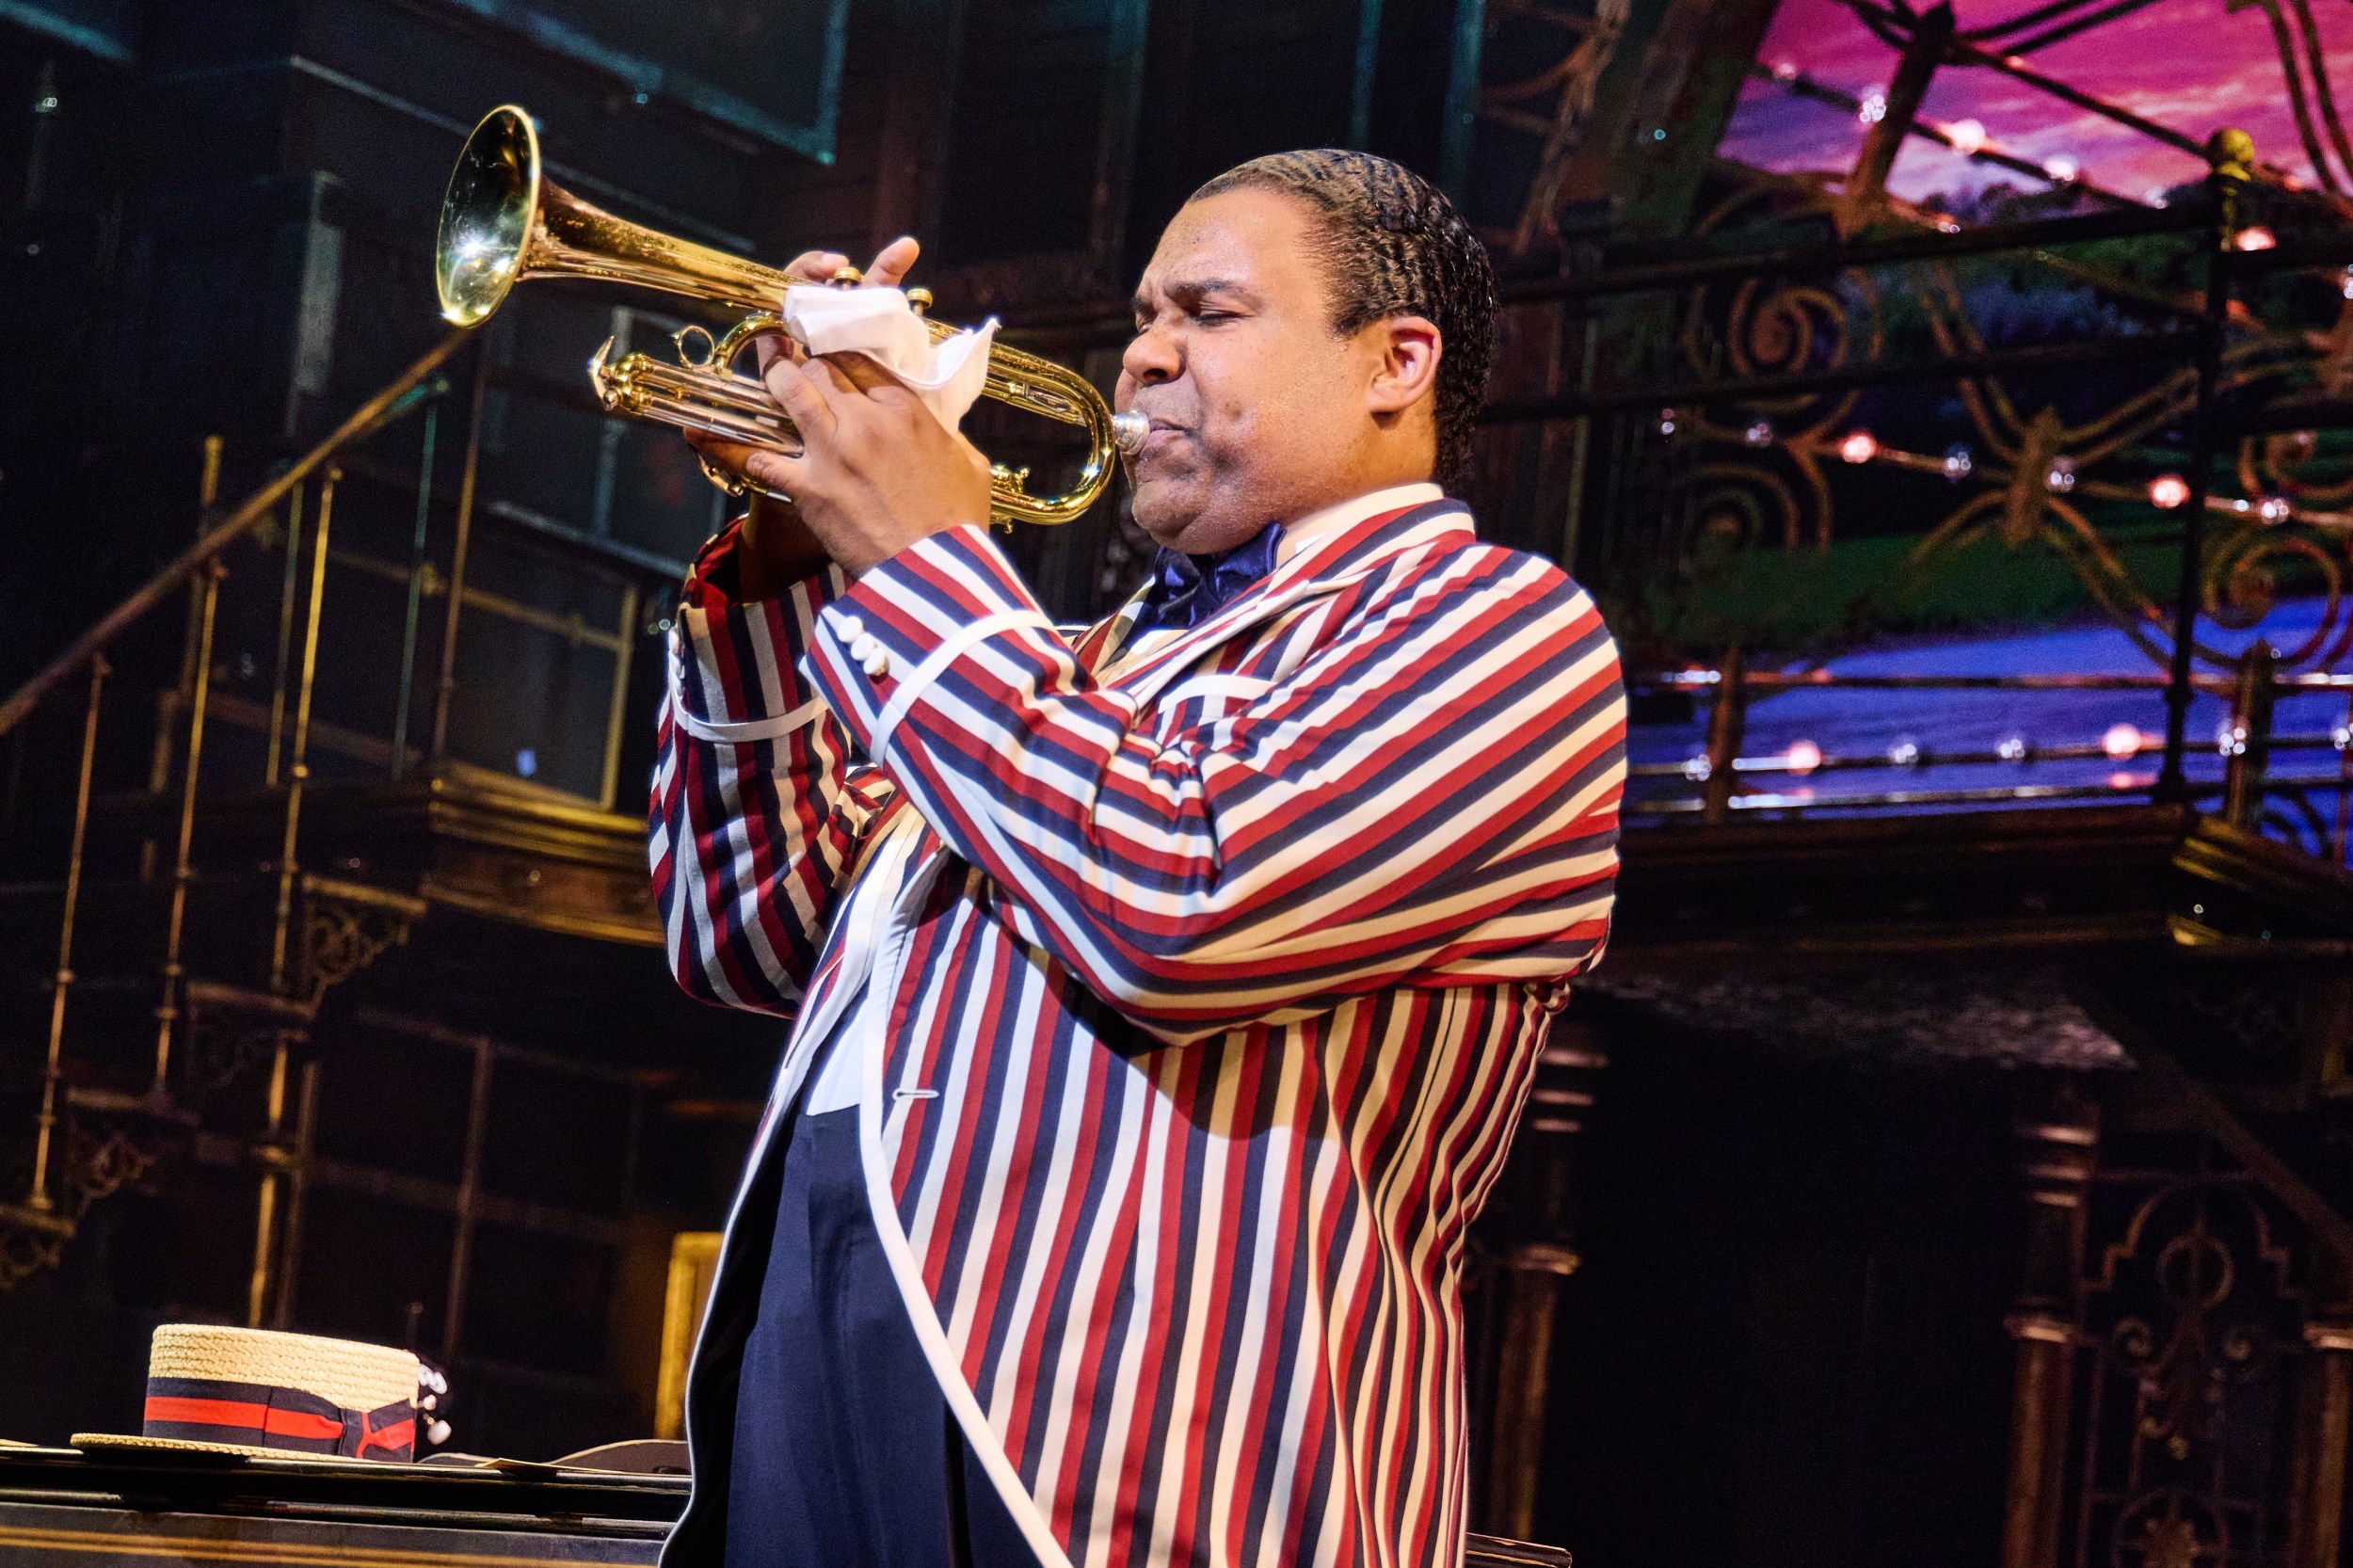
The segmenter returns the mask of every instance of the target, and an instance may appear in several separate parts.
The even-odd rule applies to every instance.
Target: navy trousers
[[[726,1568],[1035,1568],[1037,1560],[962,1436],[916,1338],[868,1210],[857,1150],[856,1110],[797,1117],[785,1152],[776,1228],[754,1327],[744,1348],[736,1410],[726,1531]]]

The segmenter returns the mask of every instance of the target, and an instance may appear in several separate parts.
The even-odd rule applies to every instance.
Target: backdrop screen
[[[538,42],[623,75],[637,86],[829,163],[848,0],[457,0],[469,9],[529,34]]]

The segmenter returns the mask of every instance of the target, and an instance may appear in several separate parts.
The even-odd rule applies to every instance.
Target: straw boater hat
[[[177,1324],[157,1327],[152,1337],[142,1436],[77,1433],[71,1441],[75,1448],[154,1449],[408,1462],[414,1455],[421,1364],[408,1351],[273,1331],[207,1325]]]

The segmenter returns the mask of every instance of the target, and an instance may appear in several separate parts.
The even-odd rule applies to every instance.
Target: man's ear
[[[1371,324],[1365,329],[1380,358],[1368,391],[1368,410],[1378,419],[1401,413],[1434,394],[1436,372],[1444,349],[1440,329],[1427,318],[1401,314]]]

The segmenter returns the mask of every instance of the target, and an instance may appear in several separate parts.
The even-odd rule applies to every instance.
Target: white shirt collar
[[[1315,511],[1284,525],[1277,548],[1277,565],[1286,564],[1315,539],[1344,531],[1381,514],[1442,500],[1445,492],[1438,484],[1426,481],[1388,487]]]

